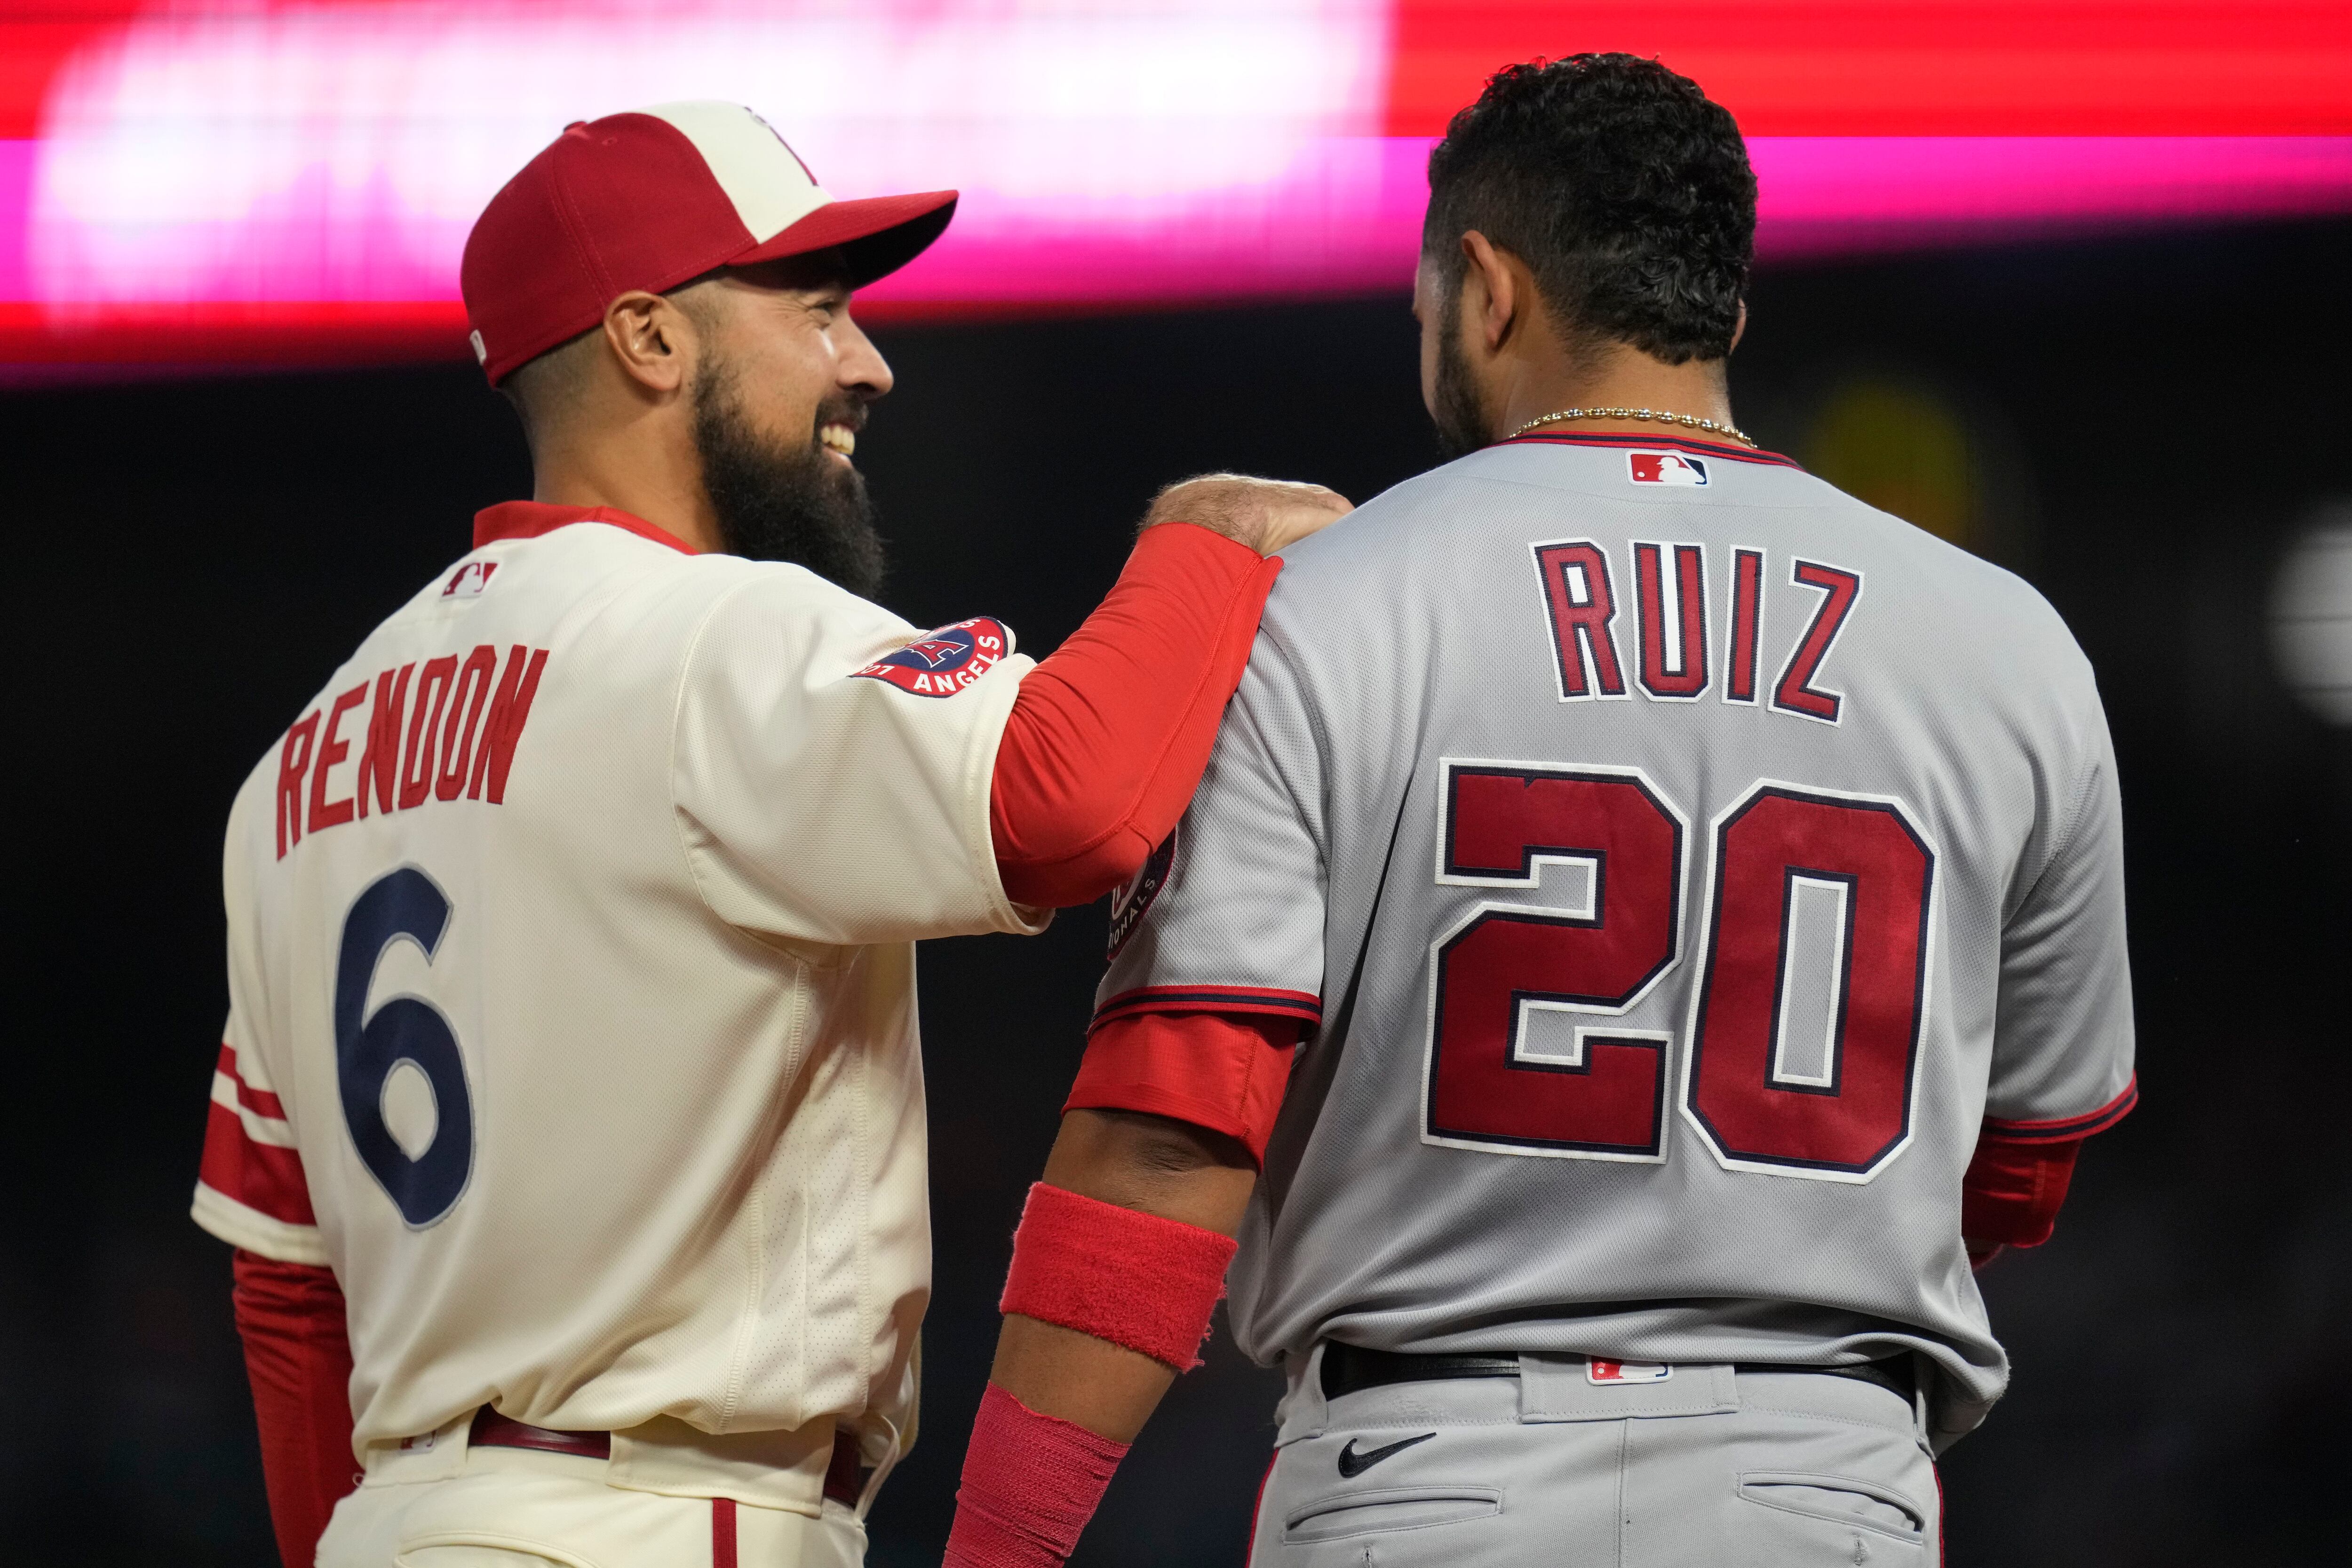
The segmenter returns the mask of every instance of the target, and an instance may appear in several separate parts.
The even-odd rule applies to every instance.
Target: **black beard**
[[[1462,324],[1452,299],[1445,306],[1447,324],[1441,336],[1435,382],[1435,404],[1432,413],[1442,455],[1449,462],[1489,445],[1492,437],[1478,401],[1461,341]]]
[[[862,476],[854,468],[837,466],[815,439],[814,426],[806,447],[772,441],[756,431],[745,415],[731,366],[712,364],[694,388],[692,435],[725,551],[746,559],[796,563],[860,597],[872,598],[885,575],[886,555]],[[855,404],[827,404],[818,411],[815,425],[836,420],[854,428],[862,423]]]

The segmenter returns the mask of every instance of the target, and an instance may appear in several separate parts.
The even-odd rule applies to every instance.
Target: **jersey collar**
[[[1513,437],[1494,444],[1538,444],[1627,448],[1651,450],[1664,447],[1706,456],[1758,465],[1800,467],[1793,460],[1776,453],[1681,436],[1615,431],[1608,432],[1538,432]]]
[[[611,507],[562,506],[526,500],[502,502],[476,513],[472,546],[478,549],[494,542],[538,537],[574,523],[592,522],[606,524],[687,554],[696,553],[691,547],[667,531],[630,514]]]

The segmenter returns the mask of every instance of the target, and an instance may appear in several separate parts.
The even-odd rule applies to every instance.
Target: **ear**
[[[1743,337],[1748,318],[1748,309],[1744,298],[1739,302],[1738,312],[1734,332],[1727,350],[1727,355],[1737,349]]]
[[[649,393],[675,393],[686,386],[703,346],[696,322],[671,300],[648,292],[633,290],[621,295],[608,307],[601,327],[609,350],[629,379]]]
[[[1520,318],[1520,286],[1513,271],[1486,235],[1473,229],[1463,234],[1461,244],[1465,262],[1462,292],[1463,309],[1470,313],[1466,319],[1489,354],[1499,350],[1511,335]]]

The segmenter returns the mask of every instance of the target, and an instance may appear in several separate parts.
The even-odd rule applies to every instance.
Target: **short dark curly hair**
[[[1736,121],[1693,82],[1653,61],[1621,53],[1587,53],[1506,68],[1492,77],[1477,101],[1455,115],[1428,163],[1431,195],[1423,242],[1453,298],[1465,265],[1458,236],[1474,228],[1526,261],[1563,329],[1621,340],[1669,363],[1723,358],[1730,350],[1753,252],[1757,185]]]

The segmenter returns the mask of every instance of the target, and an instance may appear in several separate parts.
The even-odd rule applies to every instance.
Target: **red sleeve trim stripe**
[[[317,1223],[294,1135],[277,1095],[246,1085],[239,1075],[234,1049],[225,1044],[215,1074],[199,1180],[221,1195],[282,1224],[305,1227]]]
[[[215,1082],[215,1100],[233,1110],[250,1113],[257,1118],[282,1124],[287,1120],[282,1102],[274,1092],[247,1083],[243,1075],[235,1048],[224,1042],[216,1065]],[[291,1134],[290,1126],[261,1131],[262,1141],[291,1146]]]
[[[1321,1014],[1320,998],[1311,993],[1276,988],[1222,986],[1146,987],[1120,993],[1097,1006],[1089,1030],[1114,1018],[1147,1012],[1210,1010],[1233,1013],[1273,1015],[1300,1019],[1310,1026],[1319,1024]]]
[[[279,1122],[287,1120],[281,1100],[275,1094],[248,1085],[236,1074],[230,1048],[224,1047],[224,1060],[216,1073],[227,1073],[233,1086],[237,1106],[260,1117]]]
[[[2105,1130],[2122,1120],[2137,1104],[2138,1097],[2136,1076],[2116,1098],[2098,1109],[2074,1117],[2046,1120],[2023,1120],[2011,1121],[1986,1117],[1982,1129],[1985,1135],[2018,1142],[2046,1142],[2081,1139]]]

